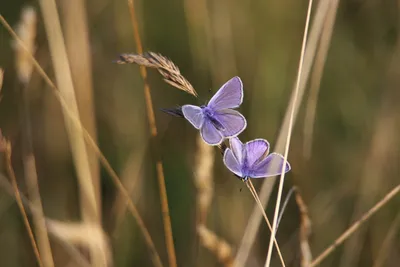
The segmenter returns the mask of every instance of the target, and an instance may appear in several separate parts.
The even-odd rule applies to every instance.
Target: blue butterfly
[[[269,151],[269,144],[267,140],[263,139],[255,139],[244,144],[236,137],[229,139],[230,144],[230,148],[227,148],[224,153],[223,160],[227,168],[242,180],[246,181],[250,178],[261,178],[279,175],[281,174],[284,161],[284,157],[277,153],[272,153],[268,155]],[[291,167],[287,161],[284,172],[290,171]]]
[[[243,100],[243,85],[241,79],[238,77],[234,77],[224,84],[211,99],[207,105],[200,106],[188,105],[182,106],[182,111],[184,116],[195,128],[200,130],[200,133],[204,141],[210,145],[220,145],[224,139],[234,137],[238,135],[246,128],[247,124],[245,117],[237,111],[232,109],[239,107]]]

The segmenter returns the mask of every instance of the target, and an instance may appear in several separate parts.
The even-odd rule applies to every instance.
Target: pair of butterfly
[[[187,105],[182,106],[182,111],[183,115],[195,128],[200,130],[200,134],[206,143],[213,146],[221,144],[224,139],[229,139],[230,147],[225,150],[223,158],[224,163],[228,169],[245,182],[249,178],[261,178],[279,175],[281,173],[284,161],[283,156],[277,153],[272,153],[268,155],[269,149],[269,144],[267,140],[263,139],[256,139],[243,144],[237,136],[246,129],[247,123],[245,117],[234,109],[239,107],[242,103],[243,99],[243,85],[240,77],[234,77],[222,86],[206,105],[201,106]],[[288,172],[291,168],[289,163],[286,163],[285,172]]]

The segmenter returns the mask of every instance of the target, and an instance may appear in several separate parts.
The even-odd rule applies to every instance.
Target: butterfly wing
[[[238,176],[243,178],[243,175],[241,171],[241,167],[239,163],[231,149],[227,148],[229,149],[226,149],[223,157],[223,161],[226,167],[232,172]]]
[[[220,132],[216,128],[211,122],[210,120],[206,119],[205,118],[202,127],[201,125],[200,133],[203,139],[207,144],[212,145],[220,145],[223,140],[224,139]]]
[[[262,178],[280,175],[283,167],[284,160],[283,156],[277,153],[272,153],[258,163],[253,166],[251,173],[251,177],[254,178]],[[289,163],[287,161],[286,163],[285,170],[284,170],[286,174],[286,172],[290,171],[291,167]]]
[[[197,106],[191,105],[186,105],[182,106],[182,111],[183,115],[196,129],[200,129],[202,126],[204,122],[204,116],[201,108]]]
[[[250,168],[258,162],[259,162],[267,156],[269,149],[269,144],[267,140],[263,139],[256,139],[251,141],[250,141],[245,144],[246,156],[246,160],[247,166],[251,167]]]
[[[216,93],[211,99],[207,105],[214,110],[218,110],[232,108],[236,108],[240,106],[243,100],[243,85],[241,79],[238,77],[234,77],[226,82]]]
[[[234,137],[229,139],[230,147],[234,156],[237,160],[240,165],[243,161],[244,153],[243,154],[244,150],[243,151],[244,146],[243,144],[238,137]]]
[[[225,138],[229,138],[234,137],[240,134],[246,128],[247,124],[245,117],[237,111],[235,110],[229,109],[225,109],[223,110],[215,111],[213,115],[213,119],[214,119],[220,123],[222,127],[218,127],[221,133]]]

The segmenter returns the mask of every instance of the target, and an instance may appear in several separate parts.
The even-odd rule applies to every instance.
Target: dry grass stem
[[[198,211],[197,220],[197,224],[206,224],[206,220],[208,211],[213,197],[214,188],[213,177],[213,168],[214,164],[215,152],[214,148],[210,146],[204,142],[199,134],[197,137],[197,145],[196,162],[194,174],[194,182],[197,189],[197,207]]]
[[[69,254],[72,258],[74,262],[78,264],[73,266],[82,266],[87,267],[91,266],[87,260],[83,256],[68,240],[64,240],[60,238],[56,235],[52,233],[51,229],[48,229],[48,232],[54,240],[58,242]],[[33,215],[39,212],[36,208],[24,195],[19,192],[18,197],[20,199],[17,199],[17,195],[15,194],[15,190],[13,185],[8,182],[6,177],[0,173],[0,186],[6,190],[9,195],[14,197],[17,203],[19,200],[27,209],[25,210]],[[4,149],[5,146],[1,146],[0,149]],[[47,224],[47,220],[45,217],[46,222]]]
[[[312,148],[313,134],[316,112],[321,80],[323,75],[323,72],[330,45],[332,35],[334,27],[339,0],[330,0],[330,7],[326,19],[324,23],[320,41],[317,52],[315,57],[314,70],[311,77],[310,90],[309,96],[306,107],[306,112],[304,126],[303,130],[304,138],[303,152],[306,159],[311,158]]]
[[[355,191],[358,191],[358,197],[355,203],[351,221],[354,221],[361,216],[366,209],[373,204],[373,200],[376,199],[379,192],[379,188],[382,181],[381,177],[384,176],[385,167],[385,163],[389,161],[395,148],[394,144],[397,137],[396,117],[390,115],[395,112],[393,106],[389,104],[390,97],[387,92],[381,106],[381,110],[375,119],[374,132],[369,146],[369,150],[366,157],[359,186]],[[365,231],[358,231],[349,242],[344,245],[344,251],[339,265],[345,267],[354,266],[358,262],[364,242],[365,238]]]
[[[246,185],[248,188],[259,207],[263,215],[269,229],[272,235],[272,228],[270,222],[260,201],[257,193],[250,179],[246,181]],[[277,250],[282,266],[284,267],[286,266],[284,260],[279,246],[275,237],[274,242],[275,246]]]
[[[144,146],[134,151],[127,161],[126,165],[123,169],[120,176],[121,178],[121,182],[126,190],[129,194],[134,202],[139,199],[142,192],[141,169],[144,162],[145,156],[145,151],[148,146]],[[114,220],[114,232],[118,231],[119,226],[123,220],[127,209],[128,205],[124,196],[118,191],[112,208],[112,212]]]
[[[30,200],[37,210],[36,214],[32,214],[32,220],[36,235],[38,247],[44,267],[54,267],[54,262],[51,247],[45,223],[43,207],[41,199],[36,168],[36,162],[33,150],[33,145],[31,131],[29,100],[28,86],[32,73],[33,65],[26,54],[35,54],[35,42],[37,17],[35,9],[31,7],[27,7],[22,10],[21,20],[17,27],[17,32],[22,41],[26,44],[30,52],[25,52],[16,42],[14,46],[16,54],[16,71],[21,84],[20,88],[21,100],[20,110],[21,116],[21,126],[23,134],[22,148],[23,146],[22,157],[24,174]]]
[[[318,265],[328,256],[340,245],[348,238],[360,228],[363,224],[365,222],[400,192],[400,184],[394,188],[387,194],[377,203],[368,211],[357,221],[350,227],[340,236],[325,250],[308,266],[313,267]]]
[[[63,20],[66,49],[71,71],[71,76],[73,81],[80,118],[82,124],[87,130],[95,141],[97,140],[97,135],[92,78],[92,61],[91,59],[93,55],[91,50],[89,36],[91,29],[89,29],[87,24],[88,18],[87,19],[86,1],[82,0],[69,0],[67,1],[60,1],[60,10]],[[100,172],[98,158],[90,148],[86,145],[87,149],[87,153],[93,186],[95,194],[96,202],[98,206],[98,217],[100,220],[102,216],[101,207],[101,197]]]
[[[18,206],[21,213],[22,218],[28,234],[37,262],[40,267],[45,267],[42,261],[36,241],[26,213],[18,186],[15,174],[12,165],[11,156],[12,152],[11,143],[2,136],[0,134],[0,151],[4,153],[5,159],[5,163],[8,175],[11,182],[15,197]]]
[[[309,217],[308,209],[300,193],[296,189],[296,197],[295,195],[296,202],[300,212],[300,232],[299,239],[300,243],[301,259],[301,266],[304,267],[308,267],[310,264],[312,260],[312,255],[310,247],[308,240],[312,230],[311,229],[311,221]]]
[[[149,52],[143,54],[140,51],[139,54],[121,54],[120,59],[115,62],[119,64],[133,63],[137,64],[141,66],[157,69],[160,74],[164,77],[164,81],[171,85],[192,95],[197,97],[197,93],[193,87],[189,82],[180,72],[179,68],[169,59],[157,53]]]
[[[275,237],[277,226],[277,222],[279,214],[281,198],[283,190],[285,171],[292,133],[292,129],[294,124],[294,118],[295,108],[299,92],[301,78],[305,52],[308,34],[309,24],[311,16],[311,12],[312,8],[313,0],[309,0],[309,4],[308,8],[302,45],[300,56],[295,92],[291,109],[287,135],[285,150],[284,155],[284,160],[282,166],[277,198],[276,203],[274,214],[274,218],[272,226],[272,233],[270,239],[267,257],[265,264],[265,267],[269,267],[272,253],[273,242]]]
[[[60,93],[65,100],[69,109],[76,117],[80,121],[80,116],[75,92],[71,74],[69,61],[67,55],[64,38],[62,32],[57,8],[55,0],[40,0],[39,2],[43,16],[44,24],[48,39],[50,52],[56,79]],[[62,108],[65,126],[71,148],[72,156],[76,170],[79,185],[80,205],[82,219],[84,223],[92,224],[95,223],[100,224],[101,221],[99,209],[100,207],[97,202],[95,188],[89,162],[89,157],[84,139],[81,132],[77,130],[70,118],[66,113],[64,108]],[[97,266],[106,266],[98,259],[102,259],[101,251],[93,247],[89,247],[91,262]]]
[[[225,241],[221,239],[214,233],[208,229],[203,225],[198,225],[197,232],[200,238],[200,241],[202,245],[216,255],[218,261],[222,263],[226,267],[233,267],[233,258],[232,249],[230,245]]]
[[[329,1],[319,1],[315,12],[305,53],[303,70],[301,74],[300,85],[294,112],[294,119],[296,118],[304,95],[306,83],[308,79],[320,36],[329,6]],[[258,205],[255,205],[252,212],[235,259],[235,267],[243,267],[245,264],[258,231],[262,217],[262,215],[259,210]],[[274,151],[282,153],[284,149],[286,137],[291,111],[290,106],[291,108],[295,95],[295,91],[294,89],[279,133]],[[266,207],[276,180],[275,178],[269,178],[264,181],[260,190],[259,197],[262,204]]]
[[[37,16],[36,11],[33,7],[27,6],[29,7],[24,7],[21,13],[21,19],[16,28],[16,32],[21,39],[25,45],[29,52],[26,52],[18,43],[14,43],[13,47],[16,53],[15,55],[16,59],[16,67],[18,78],[24,85],[28,84],[30,80],[33,68],[33,64],[29,59],[28,53],[34,54],[36,49],[35,43],[37,22]]]
[[[394,244],[395,240],[396,240],[396,236],[398,233],[400,225],[400,213],[398,213],[396,217],[391,224],[391,225],[381,245],[379,250],[375,261],[373,267],[383,267],[385,266],[385,262],[388,256],[392,249],[396,247]]]
[[[4,75],[4,71],[1,67],[0,70],[0,93],[1,93],[3,83]],[[0,94],[0,100],[0,102],[2,97]]]
[[[165,239],[168,256],[169,264],[170,267],[177,267],[176,258],[170,215],[169,211],[167,194],[164,175],[163,166],[161,161],[157,156],[156,169],[158,182],[159,186],[162,215],[164,228]],[[146,106],[150,131],[154,141],[157,137],[157,130],[154,111],[150,89],[147,80],[147,74],[145,66],[140,66],[140,72],[144,82],[144,90]],[[140,37],[138,22],[136,17],[133,0],[128,0],[128,4],[132,22],[134,37],[137,48],[137,53],[142,55],[143,51]]]
[[[50,52],[54,67],[58,88],[69,109],[80,122],[80,118],[74,89],[63,35],[62,34],[60,22],[56,5],[55,0],[41,0],[40,4],[43,15],[45,28],[48,36]],[[81,132],[76,129],[72,124],[71,120],[65,112],[64,106],[62,109],[64,113],[66,128],[68,135],[74,161],[77,172],[81,197],[81,209],[82,217],[85,222],[99,222],[99,216],[98,207],[96,200],[95,193],[91,177],[91,172],[88,160],[88,156],[84,140]]]
[[[111,248],[107,236],[104,232],[102,228],[97,224],[77,223],[66,223],[48,219],[46,222],[47,227],[52,234],[63,240],[76,246],[91,247],[95,247],[97,250],[102,251],[102,258],[99,259],[104,266],[112,266],[112,261]]]
[[[32,54],[28,54],[30,59],[36,69],[40,75],[50,87],[55,96],[62,106],[64,110],[71,120],[76,129],[82,132],[83,136],[90,146],[95,152],[106,171],[109,174],[118,190],[124,195],[128,204],[128,208],[138,224],[139,228],[143,234],[147,245],[150,251],[152,256],[152,260],[155,266],[161,267],[162,265],[159,255],[156,250],[154,244],[148,231],[142,219],[135,206],[129,197],[128,193],[125,189],[120,181],[118,176],[102,152],[88,132],[82,125],[79,120],[71,110],[70,110],[63,97],[59,92],[57,88],[44,71]],[[0,15],[0,20],[1,24],[5,27],[12,37],[22,46],[26,52],[27,50],[22,42],[18,37],[4,18],[4,17]]]

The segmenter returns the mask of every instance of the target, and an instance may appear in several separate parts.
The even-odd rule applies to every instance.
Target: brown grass
[[[306,86],[316,51],[316,48],[318,43],[329,6],[329,1],[320,1],[317,6],[311,27],[306,49],[305,53],[303,70],[301,74],[301,79],[298,95],[298,100],[294,109],[294,121],[296,120],[298,113],[305,91]],[[258,205],[255,205],[253,209],[244,233],[235,261],[235,266],[240,267],[244,266],[249,255],[251,247],[255,240],[260,224],[263,215],[260,213]],[[290,108],[292,105],[294,97],[294,91],[293,89],[291,98],[279,133],[274,151],[281,153],[284,151],[285,140],[290,118]],[[259,192],[259,197],[265,208],[268,204],[269,199],[276,180],[275,178],[269,178],[264,181]]]
[[[315,61],[312,74],[310,80],[310,90],[308,100],[306,106],[306,112],[303,131],[304,137],[303,154],[306,159],[310,159],[312,151],[312,146],[314,126],[320,86],[326,60],[330,46],[333,31],[339,2],[338,0],[332,0],[328,11],[327,16],[324,22],[318,49],[315,56]]]
[[[188,80],[181,74],[179,68],[169,59],[165,57],[158,53],[150,52],[143,54],[142,48],[141,51],[136,54],[121,54],[120,59],[115,62],[119,64],[134,63],[144,67],[153,68],[157,69],[160,74],[164,77],[164,81],[169,84],[196,97],[199,96],[195,90]]]
[[[36,168],[36,160],[33,151],[33,144],[31,132],[30,111],[28,86],[32,75],[33,65],[29,59],[27,53],[35,54],[35,44],[37,17],[35,9],[31,7],[25,7],[22,11],[21,16],[21,20],[17,27],[17,32],[19,36],[27,46],[30,52],[26,52],[16,43],[14,47],[16,54],[16,70],[20,82],[20,86],[21,103],[20,107],[21,119],[21,126],[23,134],[22,148],[22,157],[25,180],[27,185],[29,197],[32,203],[36,208],[38,212],[32,215],[32,218],[37,240],[39,250],[43,263],[44,267],[54,267],[54,262],[51,247],[45,223],[43,207],[40,193]]]
[[[205,226],[200,224],[197,229],[198,236],[199,234],[201,244],[211,252],[216,255],[218,261],[222,263],[226,267],[233,267],[233,260],[234,260],[231,246],[224,240],[223,240]]]
[[[81,125],[80,121],[69,108],[61,94],[59,92],[57,88],[44,71],[32,54],[28,54],[29,58],[32,62],[35,68],[52,90],[53,93],[71,120],[76,129],[80,131],[85,139],[96,154],[103,165],[107,173],[109,174],[118,190],[124,195],[128,204],[128,208],[138,224],[139,228],[145,239],[147,245],[151,253],[151,258],[155,266],[161,267],[162,265],[159,255],[155,247],[151,237],[139,213],[130,198],[128,193],[125,189],[120,181],[118,176],[106,158],[90,135],[85,128]],[[3,16],[0,15],[0,22],[25,51],[28,51],[24,44],[12,29]]]
[[[213,174],[213,170],[215,155],[215,151],[213,147],[205,143],[199,134],[196,139],[197,146],[196,159],[196,163],[194,173],[194,183],[197,190],[196,200],[197,212],[197,225],[205,225],[209,208],[213,197],[214,189]]]
[[[0,134],[0,151],[4,153],[5,164],[8,175],[11,182],[15,197],[18,207],[21,213],[22,218],[28,234],[33,250],[35,256],[38,264],[40,267],[44,267],[35,238],[27,216],[22,200],[21,195],[19,191],[17,182],[13,167],[12,166],[11,156],[12,152],[11,143],[7,140]]]
[[[311,249],[309,243],[309,238],[311,234],[311,221],[309,217],[308,209],[301,195],[297,189],[296,192],[296,202],[300,212],[300,232],[299,237],[301,256],[301,266],[304,267],[308,267],[312,260],[312,256]]]
[[[308,266],[313,267],[318,265],[328,256],[340,245],[359,229],[364,223],[384,206],[397,195],[400,191],[400,184],[394,188],[388,193],[378,202],[369,210],[357,221],[350,227],[341,235],[326,249]]]
[[[176,258],[170,215],[169,211],[167,194],[164,175],[163,166],[161,161],[157,155],[156,169],[159,186],[161,206],[164,229],[165,239],[168,256],[169,264],[170,267],[177,267]],[[140,73],[143,79],[144,83],[144,90],[146,106],[149,124],[150,132],[154,141],[157,137],[157,128],[155,120],[155,117],[150,88],[147,81],[147,74],[145,66],[140,66]],[[131,17],[134,35],[138,55],[143,53],[142,45],[139,32],[138,24],[135,13],[134,4],[133,0],[128,0],[128,4]]]
[[[81,124],[75,91],[72,79],[71,70],[66,49],[57,8],[56,4],[54,0],[42,0],[39,1],[44,21],[44,24],[47,35],[51,57],[54,68],[55,75],[60,94],[66,102],[67,107],[74,115]],[[100,224],[101,220],[99,209],[99,205],[96,198],[97,193],[94,184],[91,169],[89,162],[89,157],[84,138],[81,132],[74,126],[72,121],[63,108],[64,122],[71,148],[72,156],[76,170],[79,187],[80,205],[81,216],[84,223],[91,224]],[[106,266],[107,264],[101,260],[103,258],[102,251],[93,246],[89,247],[91,262],[97,266]]]

